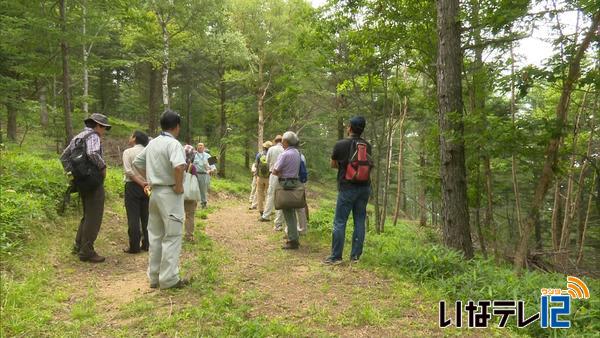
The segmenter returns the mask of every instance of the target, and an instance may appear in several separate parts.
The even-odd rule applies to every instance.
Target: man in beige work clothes
[[[181,288],[189,284],[189,280],[181,279],[179,275],[179,257],[181,252],[184,212],[183,177],[186,162],[183,147],[177,140],[180,130],[181,118],[176,112],[168,110],[162,114],[160,121],[162,131],[160,135],[152,140],[144,150],[134,159],[134,165],[139,168],[145,170],[148,183],[151,190],[149,206],[149,219],[148,232],[150,245],[148,275],[151,288]]]
[[[275,212],[275,219],[274,221],[275,225],[274,230],[280,231],[283,230],[283,224],[284,220],[282,210],[274,210],[274,200],[275,188],[278,184],[278,177],[273,174],[273,168],[279,156],[283,153],[284,149],[281,144],[282,140],[282,135],[277,135],[273,142],[275,144],[268,149],[266,160],[269,167],[270,174],[269,179],[269,184],[267,192],[265,208],[263,214],[259,217],[259,221],[268,222],[271,213]]]

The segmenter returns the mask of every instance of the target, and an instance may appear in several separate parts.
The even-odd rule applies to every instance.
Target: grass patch
[[[543,273],[535,271],[527,271],[521,278],[515,275],[510,264],[497,264],[491,259],[476,258],[470,261],[465,261],[460,253],[449,249],[439,243],[439,235],[431,228],[423,228],[413,224],[400,223],[395,227],[391,224],[386,224],[385,233],[377,234],[373,231],[367,231],[364,252],[360,264],[398,282],[407,281],[413,284],[413,288],[424,291],[422,298],[436,304],[441,298],[453,304],[454,300],[480,300],[495,299],[524,300],[526,305],[525,314],[534,314],[540,310],[540,288],[566,288],[566,276],[558,273]],[[509,320],[509,327],[516,333],[536,336],[553,334],[579,336],[589,336],[600,331],[600,302],[593,299],[586,301],[576,300],[571,303],[572,308],[570,318],[572,327],[568,332],[550,331],[541,328],[538,322],[523,329],[517,329],[513,319]],[[319,241],[324,245],[330,245],[335,199],[330,199],[319,202],[320,208],[312,211],[309,225],[310,231],[308,237],[309,241]],[[346,315],[344,319],[350,324],[376,322],[382,318],[376,310],[365,307],[365,311]],[[395,286],[394,293],[400,295],[397,299],[414,299],[415,295],[401,286]],[[345,251],[346,255],[351,248],[352,222],[350,218],[347,226]],[[600,290],[600,281],[592,278],[583,278],[591,290]],[[402,302],[399,306],[411,306]],[[409,293],[406,297],[400,296]]]

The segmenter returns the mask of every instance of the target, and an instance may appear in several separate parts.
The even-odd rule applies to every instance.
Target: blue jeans
[[[351,211],[353,212],[354,228],[352,239],[352,243],[351,258],[359,258],[362,254],[365,235],[365,231],[366,209],[370,193],[370,186],[352,186],[339,191],[336,205],[333,228],[332,243],[332,251],[331,258],[335,260],[342,259],[345,236],[346,224]]]

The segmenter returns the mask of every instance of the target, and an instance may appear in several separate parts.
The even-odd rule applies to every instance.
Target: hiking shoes
[[[284,250],[297,250],[299,247],[299,241],[295,240],[296,241],[287,241],[285,245],[281,248]]]
[[[186,279],[179,279],[179,281],[172,286],[165,288],[160,288],[163,289],[181,289],[189,285],[190,285],[190,280]]]
[[[329,256],[323,262],[323,264],[330,265],[338,265],[342,263],[342,259],[337,259],[333,257]]]
[[[100,263],[105,261],[105,257],[101,256],[97,254],[92,255],[94,256],[86,257],[79,257],[80,261],[94,263]]]

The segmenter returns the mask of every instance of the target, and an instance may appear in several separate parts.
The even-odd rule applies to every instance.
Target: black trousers
[[[149,246],[148,237],[148,228],[147,230],[149,213],[148,209],[149,203],[149,199],[144,192],[142,187],[140,187],[136,182],[126,182],[125,187],[125,205],[128,221],[129,248],[131,251],[148,250]],[[140,248],[140,241],[142,242]]]
[[[97,189],[89,192],[80,192],[84,214],[80,222],[75,241],[75,246],[78,251],[79,258],[88,258],[95,255],[94,244],[99,232],[102,221],[104,208],[105,194],[104,186],[100,185]]]

